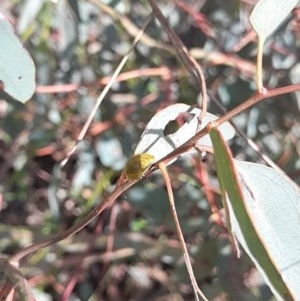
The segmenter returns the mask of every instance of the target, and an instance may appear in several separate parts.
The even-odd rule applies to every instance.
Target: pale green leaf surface
[[[182,103],[177,103],[166,108],[157,113],[150,121],[147,125],[135,150],[135,154],[146,153],[153,155],[156,161],[161,159],[183,144],[195,135],[198,130],[198,121],[197,117],[201,114],[201,110]],[[189,121],[185,122],[177,131],[169,135],[164,134],[165,127],[171,122],[175,120],[180,114],[184,114],[184,116],[188,117]],[[226,140],[233,138],[235,132],[232,126],[228,123],[224,123],[220,128]],[[198,141],[197,145],[209,147],[213,147],[211,141],[208,135],[206,135]],[[217,116],[207,113],[203,119],[200,128],[204,128],[209,122],[218,118]]]
[[[263,41],[281,24],[291,11],[297,4],[298,0],[259,0],[255,6],[250,16],[250,22],[254,30],[262,41]]]
[[[213,143],[217,173],[223,195],[227,194],[229,199],[229,203],[231,211],[230,218],[232,223],[231,227],[234,234],[236,234],[239,241],[250,256],[258,268],[262,273],[267,283],[278,300],[297,300],[292,297],[289,287],[288,288],[284,278],[280,273],[269,253],[269,246],[265,243],[264,239],[255,226],[249,209],[246,205],[247,201],[244,195],[244,190],[242,185],[239,185],[238,175],[235,168],[232,156],[219,130],[213,127],[210,132],[210,136]],[[236,217],[236,222],[234,222],[234,217]],[[225,199],[222,203],[226,204]],[[256,181],[259,181],[258,176]],[[238,228],[239,232],[236,231]]]
[[[280,272],[283,278],[296,300],[300,300],[300,193],[298,188],[283,175],[274,169],[258,164],[246,162],[234,161],[241,179],[241,184],[250,217],[253,222],[269,253]],[[244,249],[249,249],[235,219],[233,219],[232,227],[236,234]],[[253,255],[249,254],[255,262]]]
[[[15,34],[11,25],[4,15],[0,12],[0,37],[1,41],[0,46],[0,80],[3,84],[3,90],[13,98],[23,103],[25,103],[33,94],[35,90],[35,67],[33,62],[27,51],[23,47],[17,36]]]

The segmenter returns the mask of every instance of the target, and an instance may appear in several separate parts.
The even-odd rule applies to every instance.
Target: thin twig
[[[207,111],[207,92],[205,79],[204,74],[201,67],[198,63],[189,53],[187,49],[174,31],[170,27],[166,19],[162,13],[157,5],[155,0],[149,0],[149,3],[151,6],[155,15],[171,41],[177,54],[181,60],[184,65],[192,76],[196,77],[197,82],[198,81],[201,88],[201,92],[202,100],[201,98],[202,106],[202,111],[198,118],[200,124]],[[198,106],[201,107],[201,105]]]
[[[159,168],[163,176],[166,185],[171,211],[177,232],[182,250],[186,266],[190,277],[196,300],[199,301],[198,293],[200,295],[203,300],[208,301],[208,300],[198,286],[197,282],[195,278],[193,270],[186,245],[180,225],[176,210],[172,188],[169,176],[166,169],[166,165],[162,162],[159,163]]]
[[[263,90],[263,77],[262,73],[263,55],[263,51],[264,39],[258,38],[257,56],[256,65],[256,87],[258,92],[262,92]]]
[[[265,91],[265,93],[257,93],[255,94],[239,105],[216,120],[214,121],[217,126],[219,126],[226,122],[230,120],[237,115],[258,103],[269,98],[271,98],[300,90],[300,84],[294,84],[296,85],[291,85],[270,90]],[[157,169],[158,163],[162,161],[166,163],[179,156],[179,155],[188,151],[195,146],[198,141],[203,137],[209,133],[207,127],[204,127],[191,138],[182,145],[157,162],[156,163],[156,168],[152,167],[146,174],[147,175],[151,172]]]
[[[110,6],[102,2],[104,2],[105,1],[93,0],[87,0],[91,3],[92,3],[103,12],[108,15],[115,21],[120,22],[128,34],[135,38],[139,33],[140,29],[124,14],[119,13]],[[152,38],[144,32],[141,37],[140,40],[142,43],[149,47],[155,47],[155,48],[164,50],[170,53],[175,53],[174,49],[170,46],[162,43],[162,42]]]
[[[128,52],[123,58],[118,66],[114,72],[108,83],[103,90],[97,99],[95,105],[93,109],[90,113],[82,129],[79,134],[77,139],[74,145],[70,151],[68,153],[66,157],[61,163],[61,167],[65,166],[65,165],[73,154],[76,152],[78,145],[82,140],[86,134],[89,127],[96,113],[97,112],[102,101],[110,89],[114,82],[117,77],[121,71],[128,59],[130,54],[138,42],[142,35],[152,18],[152,14],[150,14],[147,18],[142,28],[139,33],[134,40]]]
[[[79,222],[68,229],[46,240],[29,246],[10,256],[8,260],[10,262],[19,262],[22,258],[43,248],[49,246],[62,240],[78,232],[82,229],[93,220],[108,207],[114,203],[118,197],[132,186],[140,180],[138,178],[137,180],[124,182],[117,185],[115,189],[103,202],[94,208]]]
[[[230,121],[231,125],[232,125],[239,136],[243,138],[246,142],[255,152],[263,161],[271,167],[279,172],[284,173],[284,172],[270,157],[266,155],[260,147],[250,138],[246,136],[243,131],[239,129],[233,121]],[[210,93],[208,93],[212,101],[219,107],[223,114],[225,114],[228,112],[225,108],[215,96]]]

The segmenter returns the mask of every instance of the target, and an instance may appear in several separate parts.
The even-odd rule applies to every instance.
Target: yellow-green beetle
[[[133,156],[129,158],[125,166],[124,171],[126,179],[131,180],[136,180],[142,177],[149,168],[154,161],[154,156],[146,153],[142,153]]]

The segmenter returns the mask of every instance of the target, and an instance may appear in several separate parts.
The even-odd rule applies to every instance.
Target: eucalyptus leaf
[[[262,41],[263,41],[276,30],[276,29],[284,20],[296,5],[299,0],[260,0],[255,6],[250,16],[250,22],[254,30]]]
[[[15,34],[11,25],[5,16],[0,12],[0,35],[1,39],[0,54],[0,80],[2,83],[4,91],[13,98],[23,103],[30,99],[35,90],[35,67],[31,58],[27,52],[23,47],[17,36]]]
[[[224,140],[220,131],[216,128],[212,127],[210,133],[214,148],[217,173],[222,193],[224,207],[227,209],[227,203],[229,208],[226,213],[229,212],[230,224],[230,229],[236,237],[264,277],[266,282],[278,300],[283,301],[288,301],[297,300],[293,295],[295,288],[290,286],[286,280],[286,276],[280,268],[290,269],[288,265],[279,266],[279,264],[271,253],[274,245],[279,243],[275,239],[274,243],[269,245],[270,241],[266,241],[264,233],[261,232],[262,225],[256,225],[256,219],[248,206],[249,197],[254,198],[258,203],[259,194],[251,190],[256,188],[250,184],[240,181],[231,153]],[[268,181],[264,182],[264,178],[261,173],[257,174],[254,172],[251,176],[255,179],[255,183],[261,187],[262,196],[273,199],[277,197],[269,191],[275,185],[285,182]],[[288,261],[288,264],[299,265],[299,256],[298,263],[294,261]],[[299,273],[295,273],[294,278],[298,277]],[[277,215],[281,215],[280,210]],[[267,222],[264,226],[269,226]],[[299,234],[295,234],[296,239]],[[293,248],[299,248],[299,245]],[[284,191],[289,193],[292,191]],[[228,196],[228,200],[224,197]]]
[[[198,117],[201,113],[201,110],[182,103],[178,103],[170,106],[160,111],[151,119],[142,135],[140,140],[135,150],[135,154],[146,153],[153,155],[156,161],[161,159],[183,144],[195,135],[195,133],[206,126],[209,122],[218,118],[217,116],[206,112],[206,114],[202,121],[200,129],[198,126]],[[187,121],[176,131],[170,134],[165,134],[166,126],[180,116]],[[233,127],[228,123],[224,123],[220,128],[226,140],[233,138],[235,134]],[[213,147],[211,141],[208,135],[206,135],[198,141],[197,146]]]
[[[274,169],[258,164],[246,162],[234,161],[241,179],[241,184],[245,199],[246,206],[252,220],[269,253],[280,272],[287,286],[293,295],[295,300],[300,300],[300,199],[300,193],[299,188],[284,175]],[[241,244],[253,261],[257,263],[256,259],[251,252],[242,234],[238,225],[237,220],[233,219],[233,230],[236,234]],[[260,265],[256,266],[261,270]]]

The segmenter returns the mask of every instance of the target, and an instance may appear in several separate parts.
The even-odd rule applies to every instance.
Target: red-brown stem
[[[171,211],[180,243],[184,258],[187,269],[190,277],[196,300],[198,301],[199,300],[198,295],[199,294],[203,300],[208,301],[208,300],[202,292],[198,286],[197,282],[194,275],[192,266],[190,260],[189,255],[184,238],[180,225],[175,206],[174,197],[170,179],[167,171],[166,166],[163,162],[159,162],[159,168],[163,176],[166,185],[168,196]]]

